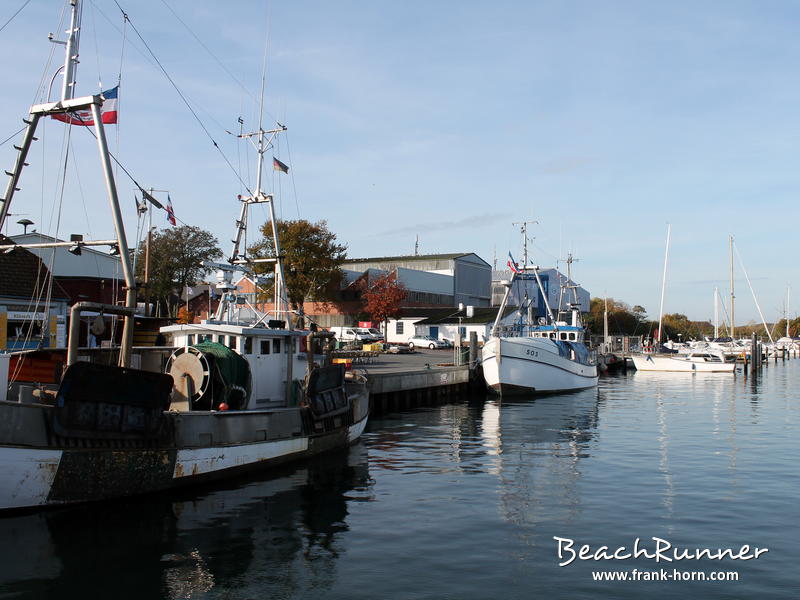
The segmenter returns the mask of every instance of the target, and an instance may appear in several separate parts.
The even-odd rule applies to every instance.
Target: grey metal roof
[[[459,253],[430,254],[424,255],[408,255],[381,257],[361,258],[349,258],[344,261],[345,264],[350,263],[388,262],[391,261],[419,261],[436,259],[447,260],[473,255],[478,256],[471,252],[463,252]]]

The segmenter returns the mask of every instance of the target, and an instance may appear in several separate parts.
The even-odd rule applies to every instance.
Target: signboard
[[[27,320],[45,320],[45,312],[36,312],[14,311],[8,311],[7,316],[8,320],[24,321]]]

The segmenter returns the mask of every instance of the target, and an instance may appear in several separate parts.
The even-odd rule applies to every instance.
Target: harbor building
[[[474,253],[450,253],[351,259],[345,261],[342,267],[348,277],[358,276],[371,269],[388,272],[397,270],[399,279],[409,290],[409,302],[418,301],[429,305],[454,306],[461,304],[488,308],[491,304],[491,265]]]
[[[19,247],[9,252],[0,252],[0,352],[41,348],[64,347],[66,336],[66,317],[68,302],[68,295],[56,281],[50,291],[50,272],[41,259],[32,252]],[[14,240],[0,235],[0,244],[11,244]]]
[[[491,265],[473,253],[419,255],[352,259],[343,263],[344,280],[336,298],[330,301],[305,301],[302,311],[314,322],[323,327],[354,325],[365,317],[361,294],[363,289],[377,279],[392,272],[408,292],[402,304],[403,308],[440,308],[447,312],[453,312],[460,304],[477,308],[489,308],[491,301]],[[235,284],[241,297],[261,312],[271,312],[273,303],[258,301],[264,296],[250,277],[241,277]],[[199,299],[198,308],[209,305],[208,299]]]

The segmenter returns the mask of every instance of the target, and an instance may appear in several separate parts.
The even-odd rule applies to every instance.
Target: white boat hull
[[[690,373],[733,373],[736,365],[731,362],[706,362],[693,360],[687,357],[678,355],[663,356],[642,354],[631,356],[637,371],[683,372]]]
[[[511,337],[501,338],[493,337],[484,346],[482,352],[482,362],[484,378],[489,389],[500,394],[519,393],[545,393],[578,390],[596,386],[598,379],[597,366],[578,362],[562,356],[552,351],[555,346],[550,340],[539,338]]]

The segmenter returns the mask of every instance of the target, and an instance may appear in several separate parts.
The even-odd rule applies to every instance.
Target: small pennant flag
[[[176,227],[177,223],[173,208],[169,194],[166,209],[168,222],[172,225]]]
[[[117,124],[117,118],[118,86],[109,90],[103,91],[102,94],[104,101],[101,107],[101,119],[103,124]],[[53,119],[72,125],[93,126],[94,122],[91,111],[86,109],[70,112],[51,115]]]
[[[289,167],[285,164],[279,160],[277,158],[273,157],[273,166],[274,170],[279,171],[286,173],[288,173],[289,169]]]
[[[507,264],[510,270],[515,273],[519,273],[521,272],[518,265],[514,260],[510,252],[509,251]]]
[[[146,203],[143,199],[141,203],[140,203],[136,195],[134,193],[134,198],[136,206],[137,212],[138,215],[144,214],[147,212],[147,208]]]

